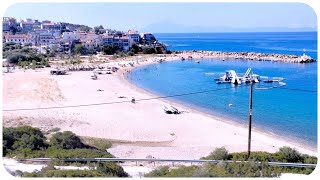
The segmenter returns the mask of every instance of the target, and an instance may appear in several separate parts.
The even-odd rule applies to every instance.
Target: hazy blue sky
[[[8,8],[3,16],[15,17],[18,19],[28,18],[68,22],[87,25],[92,27],[98,25],[102,25],[108,28],[113,28],[121,30],[134,29],[141,30],[150,29],[154,31],[183,31],[189,28],[195,30],[204,28],[208,31],[230,29],[235,31],[242,29],[253,31],[260,29],[274,29],[316,28],[316,15],[312,8],[307,5],[299,3],[161,3],[163,4],[155,3],[121,3],[117,4],[109,3],[86,3],[68,4],[48,3],[44,4],[28,3],[23,4],[16,4]]]

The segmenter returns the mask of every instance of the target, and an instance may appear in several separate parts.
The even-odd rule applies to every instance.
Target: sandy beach
[[[232,123],[232,119],[226,120],[199,112],[179,104],[159,99],[132,103],[130,101],[133,96],[135,99],[150,98],[155,96],[137,87],[125,80],[125,73],[134,67],[120,67],[119,71],[113,74],[99,75],[97,80],[92,80],[90,76],[92,72],[88,71],[78,71],[71,72],[67,75],[55,76],[49,73],[50,69],[28,70],[17,70],[13,73],[3,73],[3,109],[37,108],[93,104],[109,102],[129,101],[125,103],[117,103],[101,105],[50,109],[31,111],[3,111],[3,126],[14,126],[28,124],[46,130],[58,127],[63,131],[68,130],[78,135],[110,139],[113,143],[113,147],[107,151],[118,157],[144,158],[148,156],[159,158],[198,159],[209,154],[214,148],[224,146],[231,152],[247,151],[247,133],[246,124],[243,125]],[[252,150],[274,152],[283,146],[292,146],[304,154],[317,155],[317,151],[299,144],[271,136],[265,133],[254,130],[252,136]],[[172,104],[184,113],[177,115],[165,114],[162,107],[168,103]],[[167,57],[166,60],[181,59],[181,56],[187,57],[188,54],[181,54],[175,57]],[[139,66],[155,62],[145,61],[134,65]],[[194,58],[202,58],[202,54],[192,54]]]

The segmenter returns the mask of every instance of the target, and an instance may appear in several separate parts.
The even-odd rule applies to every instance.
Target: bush
[[[90,158],[110,158],[115,157],[106,151],[99,150],[95,149],[61,149],[53,147],[49,147],[46,151],[41,151],[43,152],[42,157],[59,158],[79,158],[83,157]],[[37,152],[33,153],[36,154],[36,153]]]
[[[161,167],[150,172],[146,174],[145,173],[145,177],[165,177],[170,173],[169,168],[168,166],[163,166],[165,167]]]
[[[84,148],[85,146],[81,141],[81,139],[73,133],[69,131],[65,131],[63,132],[58,132],[53,135],[50,139],[50,145],[53,147],[64,149],[71,149],[80,148]]]
[[[119,47],[118,46],[106,45],[104,46],[103,46],[102,50],[104,54],[109,55],[111,55],[115,53],[119,50]]]
[[[152,47],[143,47],[142,50],[143,54],[155,54],[156,52],[156,50]]]
[[[36,171],[31,173],[26,172],[21,176],[26,177],[128,177],[128,173],[124,172],[122,167],[114,163],[99,163],[96,169],[86,170],[61,170],[54,168],[53,164],[51,163],[46,167],[42,168],[41,171],[37,172]]]
[[[97,170],[98,172],[108,176],[124,177],[128,177],[128,175],[123,169],[123,168],[115,163],[111,162],[106,162],[104,163],[99,163],[97,167]]]
[[[81,137],[82,142],[87,145],[101,150],[105,150],[111,148],[112,144],[109,140],[99,138],[85,137]]]
[[[206,157],[206,159],[217,160],[227,160],[229,156],[228,154],[228,150],[227,152],[226,148],[222,147],[223,148],[217,148],[212,152],[211,152],[209,156]]]
[[[283,147],[281,148],[280,148],[278,152],[275,154],[279,155],[279,159],[277,160],[284,162],[293,162],[291,163],[301,162],[301,154],[295,149],[293,149],[289,147]]]
[[[20,126],[22,127],[14,128],[4,128],[3,131],[3,148],[4,156],[9,152],[19,152],[24,154],[36,150],[41,150],[47,147],[47,144],[45,143],[46,139],[43,134],[38,128],[34,128],[29,126]]]
[[[18,53],[14,53],[10,54],[7,58],[7,61],[12,64],[17,64],[18,62],[27,60],[27,59],[26,55],[25,55],[21,53],[17,52]]]

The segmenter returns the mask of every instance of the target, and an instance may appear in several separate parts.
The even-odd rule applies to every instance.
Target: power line
[[[79,107],[98,106],[103,105],[118,104],[132,102],[131,100],[127,100],[125,101],[104,102],[102,103],[84,104],[76,105],[63,106],[59,106],[34,108],[30,108],[12,109],[6,109],[2,111],[25,111],[38,110],[55,109],[72,108]],[[187,93],[179,94],[165,96],[151,97],[152,98],[137,99],[134,101],[146,101],[158,99],[162,99],[174,97],[184,96],[198,94],[206,93],[211,92],[228,89],[234,88],[232,85],[231,87],[215,89],[213,89],[201,91]],[[242,87],[246,85],[241,85],[243,86],[236,86],[238,87]]]
[[[10,111],[24,111],[39,110],[54,109],[73,108],[79,107],[98,106],[103,105],[118,104],[131,102],[131,100],[127,100],[125,101],[121,101],[105,102],[101,103],[83,104],[78,105],[60,106],[45,107],[35,108],[31,108],[11,109],[4,109],[3,111],[9,112]],[[187,93],[163,96],[148,98],[134,100],[137,102],[138,101],[145,101],[152,100],[169,98],[174,97],[185,96],[190,95],[199,94],[217,91],[222,90],[230,89],[235,88],[233,86],[229,87],[216,89],[213,89],[201,91]],[[289,90],[307,92],[318,92],[315,90],[298,89],[294,88],[287,88],[280,86],[268,86],[260,85],[257,87],[268,87],[269,89],[273,88]],[[248,85],[239,85],[235,87],[241,87],[248,86]]]
[[[289,88],[281,86],[271,86],[259,85],[258,88],[261,87],[266,87],[270,89],[274,88],[281,89],[290,90],[294,91],[309,92],[317,92],[317,90],[311,90],[303,89],[293,88]]]

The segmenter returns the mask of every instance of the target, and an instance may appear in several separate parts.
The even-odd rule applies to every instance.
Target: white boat
[[[200,63],[200,61],[195,61],[195,63]]]

